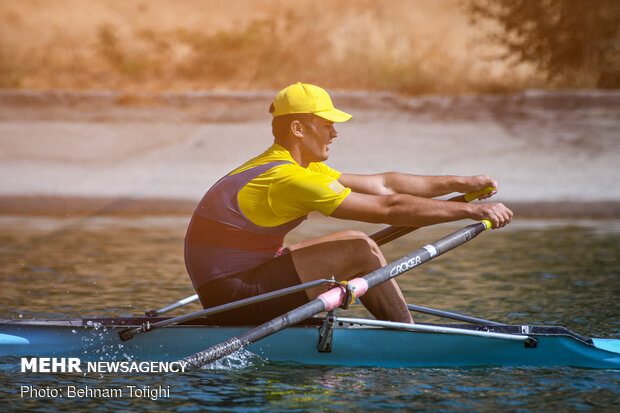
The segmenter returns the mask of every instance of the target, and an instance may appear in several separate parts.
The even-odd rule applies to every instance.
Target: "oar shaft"
[[[417,227],[391,226],[385,228],[370,235],[371,240],[372,239],[380,246],[392,241],[405,235],[419,228]]]
[[[491,226],[490,221],[483,221],[458,230],[400,259],[395,261],[390,264],[363,277],[370,288],[382,283],[424,263],[431,259],[459,246],[472,239]]]
[[[240,349],[245,346],[307,319],[318,313],[332,310],[340,305],[346,296],[344,288],[333,288],[308,303],[270,321],[254,328],[240,335],[181,360],[192,366],[197,367],[215,361]],[[353,279],[349,283],[355,290],[356,295],[360,297],[370,288],[382,283],[424,263],[472,239],[491,226],[490,222],[484,221],[466,227],[457,231],[404,257],[360,278]]]
[[[203,365],[208,364],[225,357],[246,346],[290,326],[297,324],[311,317],[315,314],[325,311],[325,305],[323,301],[315,299],[285,314],[280,316],[237,336],[181,360],[188,363],[191,367],[199,367]]]

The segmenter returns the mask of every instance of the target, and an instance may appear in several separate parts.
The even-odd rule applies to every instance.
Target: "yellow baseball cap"
[[[275,117],[289,114],[302,113],[311,113],[333,122],[345,122],[351,119],[352,115],[335,108],[330,97],[326,91],[320,87],[299,82],[288,87],[279,92],[270,107],[270,113]]]

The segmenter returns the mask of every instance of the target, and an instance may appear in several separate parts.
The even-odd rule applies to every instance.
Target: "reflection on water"
[[[277,411],[314,411],[329,408],[336,410],[408,409],[458,411],[481,408],[554,411],[614,406],[620,397],[620,376],[618,372],[565,369],[384,369],[295,366],[256,361],[242,368],[209,370],[180,376],[107,376],[93,381],[102,386],[124,385],[136,382],[156,386],[165,383],[172,386],[169,400],[116,400],[48,401],[19,399],[11,370],[0,370],[0,387],[7,388],[11,407],[45,411],[52,410],[97,411],[133,409],[246,411],[250,409]],[[617,337],[620,333],[620,221],[544,221],[518,220],[506,229],[484,233],[473,241],[398,278],[408,302],[510,323],[539,323],[563,325],[585,336]],[[137,315],[194,294],[183,264],[183,239],[188,217],[113,218],[103,217],[83,219],[35,217],[0,217],[0,263],[1,267],[0,318],[71,317],[86,315]],[[419,230],[382,248],[388,260],[396,259],[460,227],[460,223]],[[361,229],[369,233],[381,227],[312,219],[289,237],[290,242],[340,229]],[[20,375],[19,383],[43,386],[60,381],[87,385],[93,378],[51,375]],[[172,313],[176,315],[200,309],[196,303]],[[346,315],[367,315],[363,307],[357,305]],[[438,321],[430,316],[416,315],[418,321]]]

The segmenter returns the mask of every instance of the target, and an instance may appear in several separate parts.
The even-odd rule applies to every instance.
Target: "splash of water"
[[[227,356],[210,363],[203,365],[200,369],[209,370],[240,370],[252,367],[259,367],[265,365],[268,360],[262,358],[254,353],[251,352],[244,348],[238,350]]]

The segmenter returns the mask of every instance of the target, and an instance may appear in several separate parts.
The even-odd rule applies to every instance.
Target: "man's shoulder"
[[[272,147],[267,150],[261,154],[249,160],[231,172],[231,175],[256,167],[271,163],[279,163],[275,167],[282,165],[287,165],[295,163],[293,162],[287,153],[280,151],[274,151]]]
[[[340,172],[330,167],[324,163],[322,162],[313,162],[308,165],[308,170],[313,172],[329,176],[337,179],[341,174]]]
[[[265,174],[277,178],[292,177],[296,176],[301,177],[313,173],[309,170],[295,163],[289,162],[284,162],[274,166],[274,167],[268,170]]]
[[[321,162],[310,162],[307,169],[314,172],[320,172],[327,169],[331,169],[325,163]]]
[[[340,174],[340,173],[321,162],[310,163],[306,169],[296,163],[283,163],[272,168],[270,172],[275,175],[293,175],[306,176],[325,175],[337,178]]]

